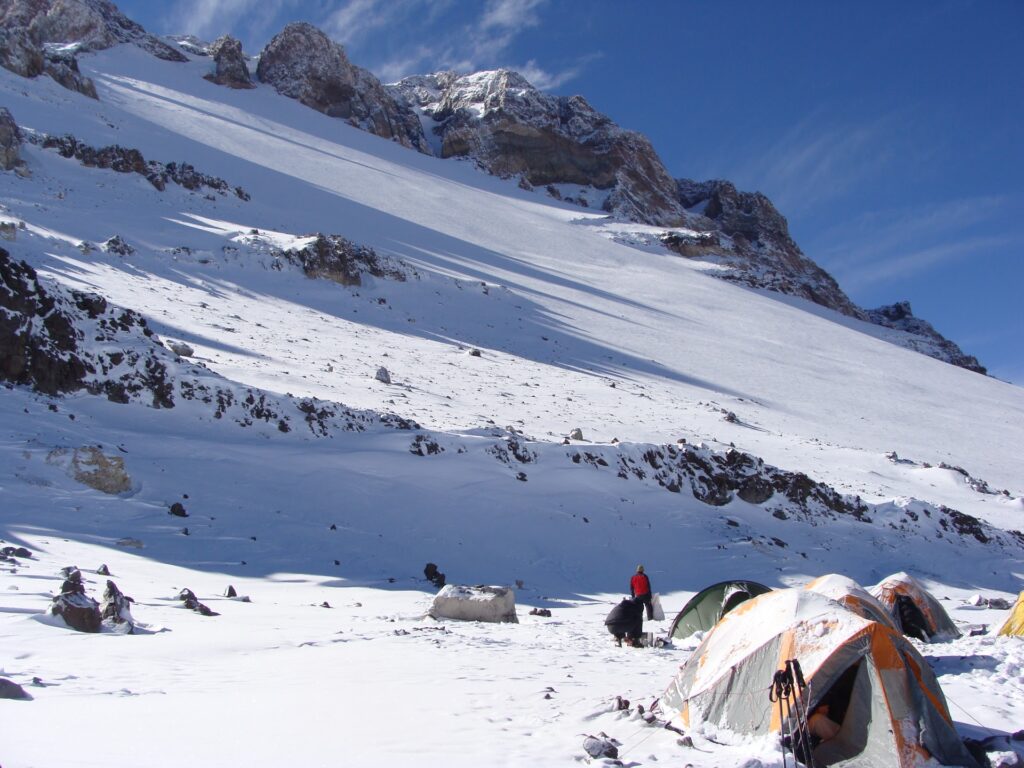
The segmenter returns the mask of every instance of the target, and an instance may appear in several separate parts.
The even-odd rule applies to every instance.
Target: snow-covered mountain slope
[[[0,97],[26,135],[71,135],[89,147],[135,148],[147,162],[187,164],[227,187],[156,185],[143,174],[96,168],[29,141],[19,149],[30,176],[0,173],[4,250],[28,264],[82,334],[75,342],[94,367],[90,386],[57,397],[18,384],[0,391],[0,538],[35,554],[8,564],[0,604],[1,674],[28,687],[34,702],[5,702],[0,734],[15,764],[108,764],[42,738],[54,722],[68,722],[68,743],[89,733],[79,707],[133,724],[119,742],[143,765],[231,763],[241,753],[251,765],[336,764],[339,732],[351,764],[538,764],[567,765],[580,756],[581,734],[603,730],[628,740],[632,759],[726,766],[779,759],[774,744],[737,741],[723,748],[694,735],[700,754],[606,706],[619,693],[639,701],[659,695],[686,652],[672,648],[628,656],[610,646],[600,622],[639,561],[673,610],[711,581],[739,575],[777,586],[836,570],[869,584],[896,570],[911,570],[955,600],[980,590],[1006,597],[1020,588],[1023,477],[1014,449],[1024,436],[1023,391],[885,343],[879,328],[796,299],[785,302],[721,281],[675,255],[626,245],[606,235],[615,224],[458,164],[417,153],[315,112],[265,86],[236,91],[208,83],[209,59],[174,64],[122,45],[78,60],[99,100],[0,70]],[[1019,648],[986,635],[938,651],[957,697],[986,727],[1012,733],[1020,719]],[[82,566],[90,595],[101,592],[100,562],[135,603],[139,636],[78,636],[40,616],[66,565]],[[522,623],[497,629],[419,619],[431,599],[420,573],[429,560],[459,583],[516,583]],[[98,293],[115,319],[123,308],[141,314],[154,337],[133,322],[101,329],[69,291]],[[165,367],[169,401],[153,400],[149,384],[113,396],[105,384],[153,371],[146,359]],[[374,251],[352,267],[315,234],[337,235]],[[201,618],[172,599],[187,586],[222,616]],[[125,481],[109,494],[83,483],[92,466]],[[42,334],[50,309],[4,313]],[[964,623],[995,623],[1000,614],[959,607]],[[229,583],[254,599],[250,605],[215,598]],[[968,654],[991,657],[988,666],[948,661]],[[551,621],[525,615],[527,605],[553,609]],[[978,693],[987,688],[1006,694],[998,707]],[[222,714],[224,735],[204,732]],[[184,736],[165,745],[170,721]],[[137,350],[138,358],[110,359],[120,349]]]

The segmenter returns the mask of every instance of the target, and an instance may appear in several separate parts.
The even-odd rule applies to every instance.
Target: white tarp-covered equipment
[[[429,615],[437,619],[450,619],[499,623],[499,622],[518,623],[516,612],[514,591],[510,588],[498,586],[477,586],[447,585],[438,592],[434,599]]]
[[[961,633],[937,599],[915,579],[904,571],[888,577],[870,589],[870,593],[887,609],[896,625],[907,636],[931,643],[961,638]]]
[[[930,667],[906,638],[890,626],[863,617],[821,594],[803,588],[769,592],[743,603],[721,619],[674,678],[660,701],[668,712],[676,713],[687,730],[706,722],[742,735],[763,736],[793,732],[793,724],[767,696],[774,676],[790,659],[798,660],[807,683],[802,702],[812,713],[822,704],[829,704],[829,717],[840,726],[837,735],[813,748],[814,765],[866,768],[919,768],[936,764],[977,768],[977,763],[966,750],[951,721],[945,698]]]
[[[682,640],[699,631],[709,631],[728,612],[745,601],[757,595],[770,591],[769,587],[756,582],[745,580],[732,580],[719,582],[703,589],[691,598],[675,618],[668,634],[671,639]]]

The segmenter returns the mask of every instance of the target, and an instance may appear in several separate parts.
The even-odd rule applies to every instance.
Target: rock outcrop
[[[722,277],[753,287],[801,297],[849,316],[865,320],[866,314],[851,301],[828,273],[804,255],[788,232],[788,223],[767,197],[758,192],[739,192],[731,182],[719,180],[701,182],[677,180],[679,198],[689,215],[688,226],[705,233],[703,241],[662,239],[669,248],[688,256],[716,256],[730,268]],[[694,245],[704,246],[693,253]]]
[[[909,302],[905,301],[867,311],[867,315],[870,321],[878,325],[903,331],[913,335],[908,345],[922,353],[978,373],[987,374],[987,370],[974,356],[965,354],[958,345],[944,337],[928,322],[913,316]]]
[[[24,77],[34,77],[45,73],[65,87],[96,99],[95,85],[80,73],[75,56],[76,52],[104,50],[120,43],[132,43],[164,60],[185,62],[187,58],[176,50],[145,31],[140,25],[124,16],[113,3],[103,0],[10,0],[3,4],[0,14],[0,65]]]
[[[77,353],[78,333],[70,316],[39,282],[36,272],[26,263],[13,261],[6,250],[0,248],[0,352],[0,380],[22,385],[28,385],[45,394],[56,394],[82,388],[88,367]]]
[[[680,178],[677,182],[679,198],[686,211],[686,233],[668,231],[660,239],[667,248],[685,257],[707,259],[726,269],[714,273],[722,278],[751,287],[799,297],[857,319],[904,332],[892,342],[951,364],[984,374],[987,370],[972,356],[964,354],[956,344],[946,339],[928,323],[912,316],[907,302],[869,311],[856,305],[841,289],[835,279],[802,252],[790,235],[787,222],[766,196],[758,192],[741,192],[729,181],[715,180],[700,182]]]
[[[367,274],[375,277],[402,281],[406,279],[404,271],[378,255],[374,249],[359,245],[341,236],[316,233],[304,247],[274,251],[274,256],[299,266],[308,277],[328,279],[345,286],[358,286],[362,284],[362,275]]]
[[[210,45],[209,54],[213,59],[215,69],[213,73],[205,75],[206,80],[235,89],[250,89],[254,87],[240,41],[230,36],[223,36]]]
[[[7,108],[0,106],[0,168],[4,171],[24,169],[24,162],[20,155],[22,140],[21,133],[13,117]]]
[[[593,109],[582,96],[558,97],[542,93],[515,71],[498,70],[461,76],[448,72],[408,78],[389,88],[419,109],[423,116],[434,123],[432,130],[442,157],[469,157],[488,172],[503,177],[520,177],[530,185],[574,184],[603,191],[602,209],[627,219],[662,226],[676,226],[685,218],[678,199],[675,184],[645,136],[619,127],[609,118]]]
[[[394,98],[371,73],[352,64],[348,59],[342,46],[329,39],[322,31],[306,22],[290,23],[269,42],[262,52],[257,69],[257,79],[274,87],[277,91],[327,115],[347,120],[352,125],[428,154],[430,150],[418,118],[408,105]]]
[[[124,461],[120,456],[106,454],[97,446],[84,446],[76,449],[56,448],[47,455],[47,463],[63,467],[70,477],[76,481],[103,493],[114,495],[128,492],[132,487],[132,481],[125,468]]]

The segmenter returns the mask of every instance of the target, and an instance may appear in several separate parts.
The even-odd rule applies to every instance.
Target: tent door
[[[828,705],[828,718],[840,726],[839,732],[831,739],[818,743],[813,752],[815,768],[823,768],[827,766],[854,765],[859,763],[853,762],[864,750],[867,744],[871,719],[871,708],[872,685],[868,666],[862,658],[847,668],[824,694],[815,697],[812,713],[822,705]]]
[[[922,612],[910,597],[903,595],[896,595],[896,611],[903,634],[908,637],[912,637],[926,642],[930,642],[929,626]]]

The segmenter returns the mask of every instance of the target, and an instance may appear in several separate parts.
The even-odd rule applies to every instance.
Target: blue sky
[[[1024,117],[1024,4],[1015,0],[906,0],[900,3],[730,0],[721,2],[585,0],[123,0],[121,9],[155,33],[191,32],[208,39],[230,32],[254,55],[289,21],[305,19],[345,44],[350,59],[386,80],[442,69],[469,71],[504,66],[520,70],[537,86],[558,94],[581,94],[622,126],[646,133],[674,177],[730,179],[741,189],[764,191],[788,219],[793,236],[806,254],[832,273],[855,302],[869,308],[902,300],[1001,378],[1024,385],[1024,260],[1024,147],[1021,140]]]

